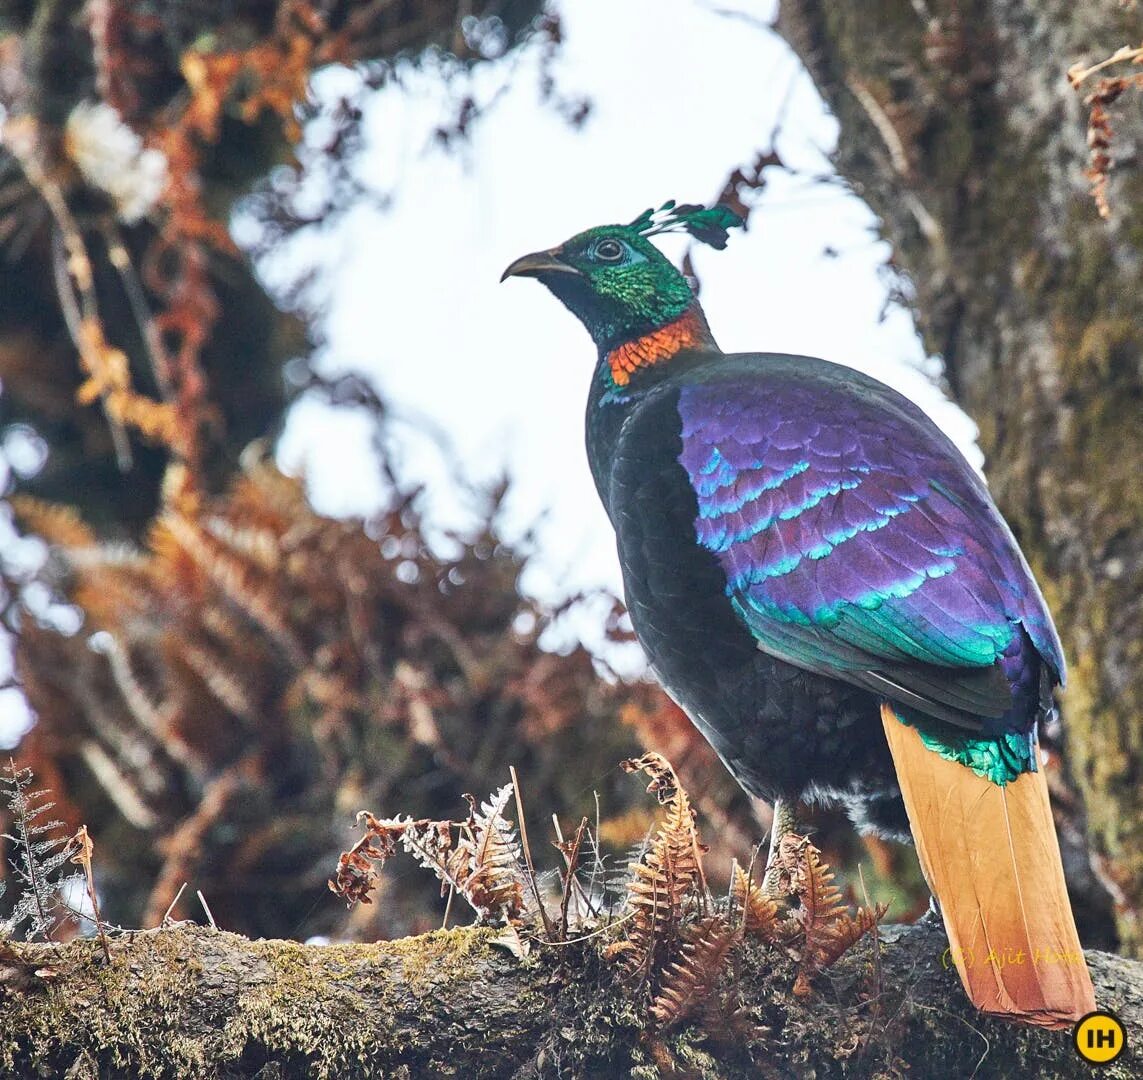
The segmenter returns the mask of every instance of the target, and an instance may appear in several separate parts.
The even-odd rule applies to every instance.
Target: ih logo
[[[1109,1064],[1118,1058],[1126,1047],[1125,1031],[1121,1022],[1112,1013],[1097,1011],[1086,1015],[1077,1024],[1073,1037],[1076,1050],[1085,1061],[1095,1064]]]

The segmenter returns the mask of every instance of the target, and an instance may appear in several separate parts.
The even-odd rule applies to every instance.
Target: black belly
[[[680,574],[671,587],[661,580],[633,580],[629,574],[625,589],[633,625],[658,680],[709,740],[741,785],[752,794],[772,802],[774,797],[819,798],[896,795],[895,774],[882,731],[878,701],[866,691],[804,671],[761,652],[721,594],[712,603],[696,600],[691,583]]]

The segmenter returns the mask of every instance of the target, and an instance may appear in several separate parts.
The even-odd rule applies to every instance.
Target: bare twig
[[[201,890],[197,890],[196,895],[208,919],[209,924],[211,928],[217,930],[218,928],[212,913],[206,900],[204,895]]]
[[[587,826],[588,819],[585,815],[581,820],[569,852],[566,856],[566,871],[560,913],[560,929],[559,940],[566,940],[568,927],[568,917],[570,898],[576,880],[575,876],[583,837]]]
[[[97,931],[106,962],[111,963],[110,949],[102,922],[98,899],[95,887],[92,862],[93,844],[88,833],[86,825],[81,825],[72,840],[72,844],[77,848],[70,860],[73,864],[81,866],[84,871],[86,890],[92,906]]]
[[[169,360],[166,353],[137,270],[114,224],[109,221],[104,223],[103,232],[109,260],[117,272],[142,339],[147,357],[163,399],[168,402],[175,398],[175,389],[172,383]]]
[[[519,825],[521,842],[529,879],[532,890],[548,941],[555,940],[555,929],[541,897],[528,840],[521,793],[515,766],[510,764],[509,769],[514,793]]]
[[[179,900],[182,894],[188,886],[185,880],[179,888],[163,916],[160,925],[165,926],[170,918],[172,912]]]
[[[1121,62],[1139,62],[1143,57],[1143,46],[1139,47],[1123,46],[1110,56],[1099,62],[1086,68],[1078,62],[1068,69],[1067,74],[1069,82],[1073,88],[1077,88],[1091,76],[1109,67]]]

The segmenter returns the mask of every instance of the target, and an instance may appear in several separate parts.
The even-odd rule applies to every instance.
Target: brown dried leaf
[[[795,914],[803,932],[803,940],[799,949],[799,968],[793,990],[796,996],[808,996],[812,991],[811,981],[814,975],[832,965],[865,934],[873,932],[887,910],[888,904],[877,904],[873,910],[860,908],[851,916],[834,881],[834,873],[822,859],[820,852],[806,837],[790,836],[784,837],[777,857],[784,879],[790,882],[792,893],[798,897],[800,905]]]
[[[746,871],[735,862],[731,891],[732,902],[743,912],[743,925],[746,933],[755,936],[768,943],[774,943],[781,939],[777,903],[765,894],[762,888],[751,880]]]
[[[705,908],[707,888],[702,869],[703,848],[699,840],[688,796],[679,783],[673,768],[660,754],[649,753],[637,760],[623,762],[622,767],[627,771],[645,770],[653,777],[649,787],[666,806],[666,816],[643,858],[633,866],[628,884],[628,905],[634,911],[628,936],[634,948],[624,955],[624,967],[631,974],[641,973],[644,978],[650,978],[667,963],[680,944],[679,929],[688,907]]]
[[[518,960],[523,960],[530,954],[531,942],[521,937],[515,924],[508,922],[501,931],[489,940],[492,945],[504,948]]]
[[[649,1012],[661,1028],[667,1028],[687,1018],[710,997],[723,973],[727,957],[737,937],[736,932],[722,915],[712,915],[688,926],[684,932],[678,960],[668,965],[664,972],[659,992],[653,1001]]]

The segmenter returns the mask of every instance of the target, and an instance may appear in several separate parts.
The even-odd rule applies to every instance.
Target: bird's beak
[[[558,258],[554,250],[546,250],[525,255],[511,263],[502,274],[501,282],[512,276],[527,276],[538,277],[547,273],[579,274],[576,269]]]

